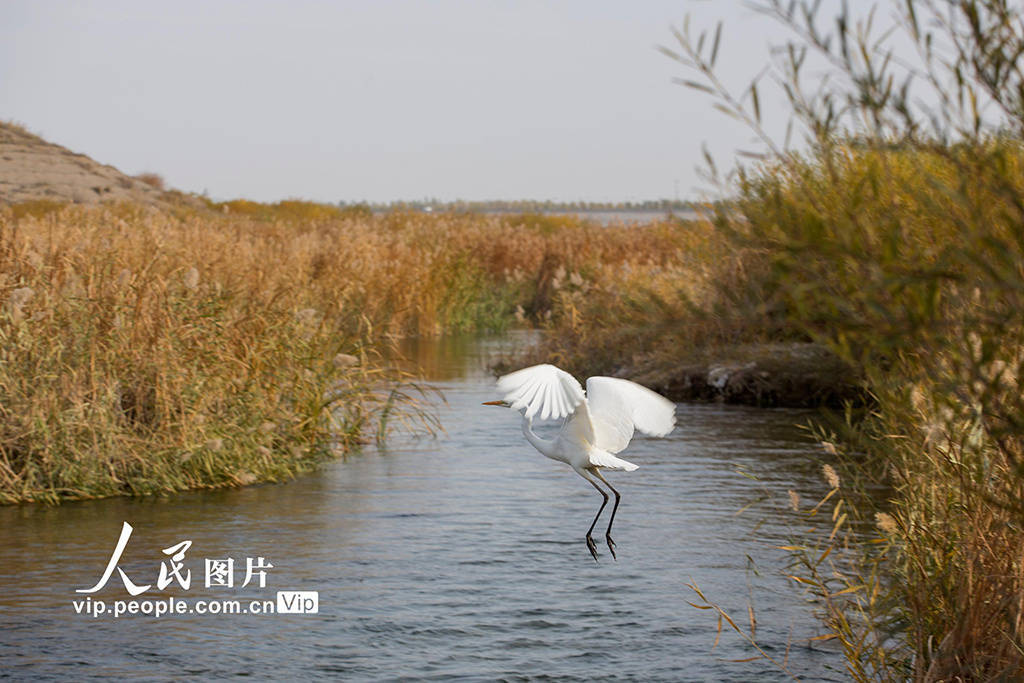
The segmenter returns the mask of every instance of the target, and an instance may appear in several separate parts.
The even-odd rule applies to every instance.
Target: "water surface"
[[[623,495],[615,526],[618,562],[600,544],[601,562],[593,562],[582,539],[601,497],[566,466],[540,456],[523,440],[515,413],[479,404],[495,397],[485,361],[509,342],[456,339],[413,348],[448,400],[439,410],[447,432],[435,438],[399,438],[386,449],[371,448],[287,484],[141,500],[119,499],[51,506],[0,507],[0,678],[39,679],[108,677],[163,680],[188,676],[366,680],[559,680],[718,681],[789,680],[787,675],[764,662],[734,663],[755,653],[729,632],[713,652],[716,624],[710,613],[689,607],[691,579],[738,618],[745,618],[751,593],[758,622],[758,639],[768,652],[807,680],[844,680],[836,652],[807,644],[821,630],[809,606],[781,575],[791,516],[782,513],[787,489],[821,491],[815,454],[794,425],[805,418],[801,413],[718,406],[679,406],[677,430],[664,440],[637,438],[623,455],[641,469],[608,475]],[[135,528],[119,565],[136,584],[156,584],[164,549],[191,539],[183,564],[193,575],[188,591],[174,581],[162,592],[155,585],[138,599],[271,599],[281,590],[319,591],[319,613],[97,617],[76,613],[71,603],[98,580],[125,520]],[[235,588],[205,588],[205,559],[235,559]],[[242,589],[246,557],[273,563],[262,590],[254,582]],[[117,574],[93,597],[108,602],[131,599]]]

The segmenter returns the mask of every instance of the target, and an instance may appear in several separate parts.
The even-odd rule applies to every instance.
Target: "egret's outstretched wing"
[[[653,391],[631,381],[616,378],[596,376],[587,379],[587,399],[595,437],[594,446],[610,453],[616,453],[625,449],[633,436],[634,428],[648,435],[660,437],[671,432],[675,424],[675,404]]]
[[[516,410],[525,408],[525,417],[533,417],[539,414],[541,419],[560,419],[571,414],[579,403],[583,401],[584,395],[581,385],[572,375],[552,365],[544,364],[522,369],[499,378],[497,386],[504,399]]]

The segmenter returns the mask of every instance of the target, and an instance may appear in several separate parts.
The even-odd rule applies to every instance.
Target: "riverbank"
[[[652,360],[620,373],[644,384],[677,402],[703,401],[764,407],[839,408],[848,403],[862,403],[866,399],[862,379],[854,367],[820,344],[797,342],[751,344],[705,350],[687,360],[668,363],[663,360]]]
[[[842,408],[847,405],[863,405],[870,400],[861,375],[854,366],[823,345],[809,342],[769,342],[680,350],[675,355],[663,353],[636,355],[630,363],[595,362],[564,353],[557,331],[540,337],[533,345],[497,362],[492,369],[496,375],[508,373],[524,365],[546,362],[560,363],[581,378],[596,374],[626,378],[640,383],[678,403],[718,403],[769,408]]]

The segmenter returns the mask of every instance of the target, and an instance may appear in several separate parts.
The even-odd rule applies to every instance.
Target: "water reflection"
[[[420,371],[434,383],[461,379],[471,379],[475,382],[480,382],[491,376],[490,367],[496,360],[511,357],[514,352],[524,348],[539,339],[536,330],[524,330],[520,329],[498,336],[482,338],[472,335],[455,335],[440,337],[409,338],[401,341],[394,358],[411,371]]]

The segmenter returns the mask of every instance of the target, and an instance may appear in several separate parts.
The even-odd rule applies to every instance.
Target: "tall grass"
[[[780,285],[772,275],[768,251],[763,246],[733,240],[729,230],[714,223],[710,207],[705,218],[660,228],[677,235],[673,244],[650,246],[659,256],[645,261],[594,267],[590,272],[594,275],[583,283],[565,277],[555,281],[557,288],[552,291],[553,312],[542,321],[547,332],[533,354],[535,360],[552,359],[579,375],[614,373],[626,367],[634,374],[649,372],[652,378],[669,376],[674,369],[684,365],[722,361],[725,354],[739,359],[753,343],[807,341],[807,333],[787,316],[774,290]]]
[[[125,204],[90,208],[37,203],[0,209],[0,479],[0,501],[9,502],[152,493],[284,479],[383,431],[416,392],[382,360],[389,341],[404,336],[505,328],[519,317],[549,318],[563,282],[589,283],[604,270],[667,262],[685,237],[673,224],[646,229],[604,228],[573,220],[398,213],[382,216],[300,202],[266,205],[236,202],[205,211],[186,206],[162,210]]]
[[[745,235],[769,249],[787,308],[804,328],[863,369],[877,406],[870,418],[840,431],[840,454],[862,481],[878,481],[894,489],[892,500],[876,511],[862,497],[859,516],[879,515],[879,534],[893,549],[885,566],[892,591],[882,603],[867,597],[879,591],[881,577],[852,577],[848,584],[864,586],[858,609],[871,607],[869,620],[856,620],[836,609],[828,617],[845,644],[862,643],[849,651],[859,678],[916,676],[924,680],[1013,678],[1024,673],[1024,401],[1018,382],[1024,361],[1024,211],[1024,145],[1013,139],[994,139],[972,145],[892,149],[837,147],[809,161],[787,163],[784,174],[771,167],[742,184]],[[903,631],[903,641],[892,639],[894,623]]]
[[[852,16],[845,6],[831,24],[820,19],[820,3],[765,0],[757,5],[793,31],[794,39],[780,55],[775,72],[808,138],[808,151],[797,155],[771,139],[762,129],[757,80],[740,97],[729,92],[715,74],[720,30],[694,38],[686,29],[676,34],[681,52],[666,51],[703,79],[690,84],[715,98],[719,107],[750,126],[765,144],[760,163],[737,170],[731,187],[737,202],[714,218],[717,229],[753,260],[741,288],[768,304],[747,309],[756,321],[773,311],[782,315],[781,334],[794,332],[820,341],[859,367],[874,401],[868,413],[820,428],[825,458],[844,472],[830,483],[830,497],[804,515],[832,509],[823,535],[792,545],[796,581],[816,595],[830,636],[842,645],[851,677],[857,680],[1020,680],[1024,674],[1024,402],[1019,382],[1024,366],[1024,79],[1018,63],[1024,48],[1024,20],[1017,6],[992,0],[893,2],[896,27],[920,53],[913,63],[885,41],[890,27]],[[808,87],[805,66],[815,58],[829,76]],[[878,501],[869,491],[889,490],[888,500]],[[857,519],[860,533],[843,533]]]

